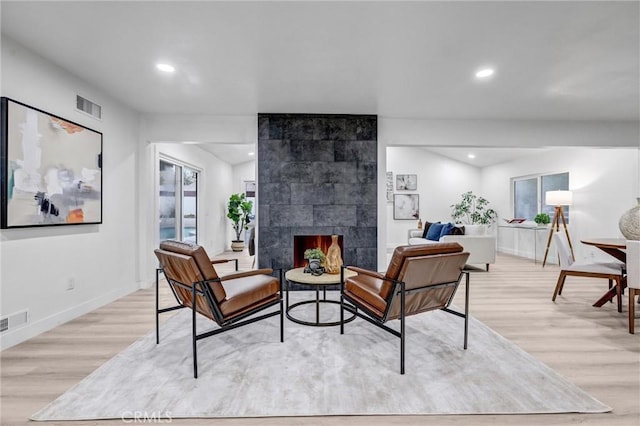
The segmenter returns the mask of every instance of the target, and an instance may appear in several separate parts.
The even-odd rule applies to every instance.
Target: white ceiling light
[[[163,72],[172,73],[175,71],[175,68],[171,65],[163,63],[158,63],[157,65],[156,63],[156,68]]]
[[[476,157],[475,154],[470,153],[466,156],[470,159],[474,159]]]
[[[248,154],[249,156],[253,156],[254,154],[254,152],[249,152]]]
[[[491,68],[484,68],[479,70],[478,70],[475,75],[477,79],[485,79],[490,77],[494,74],[495,70]]]

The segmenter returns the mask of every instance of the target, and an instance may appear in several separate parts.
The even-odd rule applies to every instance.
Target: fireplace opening
[[[306,249],[320,248],[325,255],[326,255],[328,249],[332,242],[332,235],[296,235],[294,238],[294,245],[293,249],[294,257],[294,268],[304,267],[308,264],[304,257],[304,253]],[[340,248],[341,256],[344,260],[343,235],[338,235],[338,244]]]

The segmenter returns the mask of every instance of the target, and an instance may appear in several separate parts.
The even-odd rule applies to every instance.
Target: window
[[[160,159],[159,172],[159,240],[174,239],[197,243],[197,190],[198,172],[186,166]]]
[[[569,172],[554,174],[529,176],[520,178],[512,178],[513,198],[513,205],[514,217],[529,220],[533,220],[537,213],[542,212],[548,213],[552,217],[554,213],[554,206],[549,206],[545,204],[545,192],[553,190],[569,190]],[[568,223],[568,207],[565,207],[565,217]]]

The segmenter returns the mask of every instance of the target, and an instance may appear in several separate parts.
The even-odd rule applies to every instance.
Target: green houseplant
[[[231,194],[228,204],[228,210],[227,217],[232,221],[234,230],[236,235],[236,239],[232,241],[232,251],[242,251],[244,248],[244,242],[241,238],[242,231],[248,229],[248,225],[250,221],[250,216],[254,202],[246,199],[246,194],[243,193],[239,194]]]
[[[308,260],[313,259],[317,259],[321,261],[319,262],[324,262],[325,258],[326,258],[324,253],[323,252],[320,248],[311,248],[313,249],[309,249],[305,250],[304,255],[304,259]]]
[[[545,225],[549,224],[551,220],[550,216],[546,213],[538,213],[534,218],[535,223],[539,225]]]
[[[457,223],[464,223],[470,225],[488,225],[494,223],[497,218],[497,212],[493,209],[488,207],[489,201],[482,197],[476,195],[471,191],[461,194],[462,200],[458,203],[450,206],[452,209],[452,219]]]
[[[305,268],[304,272],[308,272],[314,275],[321,275],[324,271],[324,267],[322,266],[326,258],[324,253],[319,247],[305,250],[304,255],[304,259],[309,260],[309,265]]]

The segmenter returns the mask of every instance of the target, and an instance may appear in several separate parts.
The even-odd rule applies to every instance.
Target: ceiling
[[[1,1],[1,32],[142,113],[243,115],[284,112],[377,114],[385,118],[535,120],[638,120],[640,113],[640,2],[518,2],[424,2],[300,1],[296,2],[138,1],[23,2]],[[484,82],[473,77],[478,67],[493,66],[496,74]],[[164,74],[154,68],[158,61],[175,65],[175,74]]]

